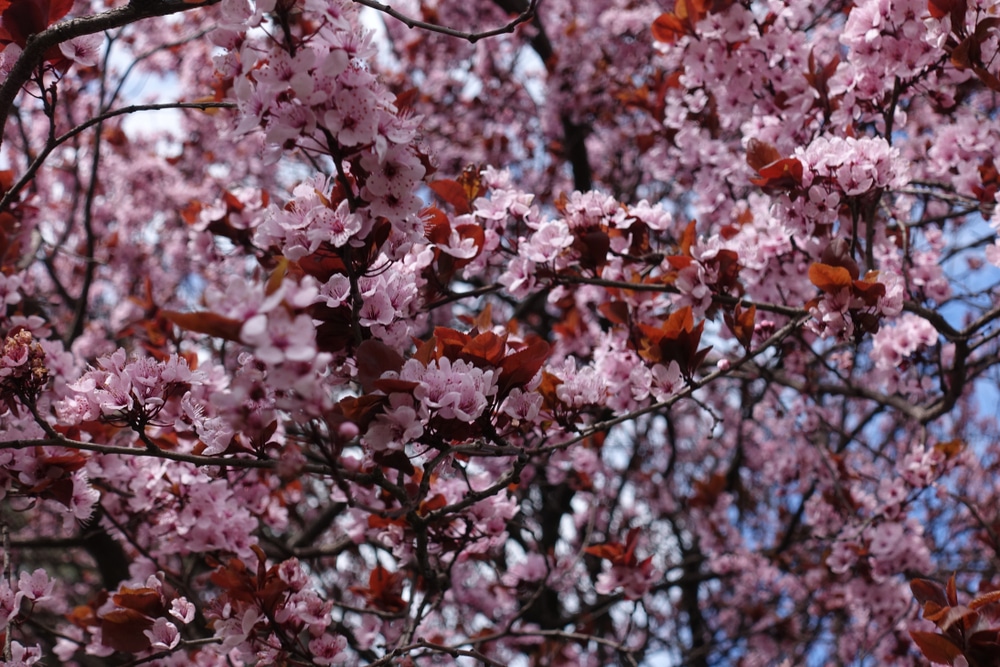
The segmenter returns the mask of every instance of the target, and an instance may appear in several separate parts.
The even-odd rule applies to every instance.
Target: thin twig
[[[352,0],[356,3],[379,11],[401,22],[411,29],[418,28],[466,40],[473,44],[483,39],[504,34],[513,33],[518,26],[531,20],[534,16],[540,0],[532,0],[527,8],[511,21],[505,25],[497,28],[479,32],[467,32],[419,20],[404,14],[376,0]]]
[[[23,50],[0,87],[0,127],[5,127],[11,108],[18,93],[43,61],[45,55],[48,50],[74,38],[97,33],[131,24],[143,19],[173,14],[215,4],[220,0],[207,0],[197,3],[191,3],[184,0],[158,0],[154,2],[135,2],[98,14],[64,21],[34,35],[29,36]],[[4,137],[0,132],[0,146]]]
[[[236,104],[225,102],[213,102],[195,103],[176,102],[154,104],[132,105],[112,110],[98,115],[75,127],[47,143],[45,147],[34,159],[28,168],[17,182],[5,193],[3,198],[0,202],[0,211],[6,210],[20,191],[30,183],[48,156],[55,148],[92,127],[114,117],[145,111],[154,111],[170,109],[192,109],[203,110],[225,108],[234,108]]]

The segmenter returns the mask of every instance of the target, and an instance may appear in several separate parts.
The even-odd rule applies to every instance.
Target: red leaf
[[[803,169],[803,164],[796,158],[783,158],[759,170],[761,177],[771,180],[775,180],[787,177],[793,178],[797,184],[802,181]]]
[[[911,592],[921,605],[929,601],[935,602],[941,606],[948,606],[948,601],[946,597],[944,588],[938,583],[932,580],[920,578],[915,578],[910,583]]]
[[[540,338],[533,337],[528,340],[526,347],[505,357],[500,364],[500,377],[498,383],[498,401],[507,396],[512,389],[522,387],[531,381],[547,359],[550,351],[550,345]]]
[[[420,216],[424,221],[425,235],[430,242],[447,246],[451,231],[450,221],[447,215],[440,209],[434,206],[430,206],[421,211]]]
[[[620,560],[617,564],[632,566],[636,563],[635,551],[637,547],[640,530],[638,527],[630,529],[626,539],[625,550]]]
[[[219,315],[209,311],[191,312],[185,313],[168,310],[160,310],[161,314],[180,328],[232,341],[239,341],[239,335],[243,323],[239,321]]]
[[[2,18],[2,25],[12,41],[24,47],[29,36],[42,32],[57,21],[65,16],[72,8],[73,0],[16,0],[3,9]]]
[[[457,215],[463,215],[471,212],[471,204],[466,190],[458,181],[447,179],[430,182],[427,186],[442,200],[451,205]]]
[[[978,66],[971,68],[979,78],[987,87],[996,92],[1000,92],[1000,79],[999,79],[985,68]]]
[[[614,324],[626,324],[629,320],[629,309],[627,303],[622,301],[609,301],[598,306],[598,311],[606,318]]]
[[[316,278],[322,282],[327,282],[330,278],[336,274],[347,274],[347,269],[342,259],[338,256],[328,251],[324,252],[322,248],[316,252],[298,260],[299,267],[303,272]]]
[[[402,472],[407,475],[414,475],[415,469],[406,453],[401,450],[386,450],[388,451],[377,452],[373,457],[377,464]]]
[[[437,342],[437,358],[446,357],[450,359],[456,359],[470,339],[469,335],[447,327],[435,327],[434,336]]]
[[[969,607],[974,610],[978,610],[982,607],[1000,602],[1000,591],[992,591],[978,596],[969,603]]]
[[[682,255],[690,258],[691,254],[691,248],[694,244],[696,240],[696,224],[695,220],[691,220],[686,227],[683,233],[679,243]],[[671,262],[672,267],[679,269],[684,267],[673,266],[673,262]]]
[[[785,157],[780,154],[775,147],[770,144],[752,138],[748,143],[747,148],[746,160],[749,166],[759,174],[759,178],[750,178],[753,184],[768,190],[790,189],[801,184],[803,173],[803,165],[797,158]]]
[[[919,631],[910,631],[910,635],[927,659],[936,663],[951,665],[955,659],[962,655],[962,650],[945,636],[929,632]]]
[[[670,44],[686,33],[686,28],[683,21],[674,14],[670,13],[663,13],[654,21],[651,28],[654,39],[658,41]]]
[[[853,281],[860,277],[860,268],[851,255],[851,247],[847,240],[842,238],[838,238],[832,240],[824,250],[820,258],[820,262],[827,265],[842,267],[848,270]]]
[[[395,612],[402,611],[406,606],[406,602],[402,597],[403,574],[399,572],[391,573],[379,564],[370,574],[368,588],[352,587],[351,591],[364,596],[370,604],[384,611]]]
[[[106,613],[101,618],[101,638],[104,645],[119,651],[130,653],[136,653],[146,650],[150,647],[150,640],[143,634],[145,630],[152,628],[154,620],[132,609],[117,609]]]
[[[489,330],[492,326],[493,322],[492,317],[492,305],[488,302],[483,309],[472,321],[476,330],[483,332]]]
[[[724,318],[727,325],[733,333],[737,340],[748,352],[750,349],[755,328],[755,324],[756,306],[752,304],[748,310],[743,311],[739,303],[737,303],[732,314],[725,314]]]
[[[482,361],[492,366],[498,366],[503,358],[506,348],[507,335],[500,336],[490,331],[486,331],[474,337],[463,347],[460,353],[461,358],[471,362]]]
[[[397,393],[411,393],[416,387],[420,386],[420,382],[409,381],[392,378],[381,378],[376,380],[372,384],[373,388],[386,394]]]
[[[945,16],[950,15],[952,19],[952,29],[957,32],[964,29],[964,19],[967,9],[967,0],[928,0],[928,10],[932,17],[939,20]]]
[[[460,269],[471,263],[478,255],[482,250],[486,243],[485,230],[480,225],[468,223],[457,225],[454,229],[458,234],[461,241],[472,240],[477,249],[477,253],[471,257],[465,258],[452,258],[454,271]]]
[[[388,400],[386,396],[370,394],[359,397],[346,397],[342,399],[338,403],[346,419],[356,424],[361,432],[365,432],[370,424],[382,407]]]
[[[589,269],[596,269],[604,265],[607,261],[607,254],[610,248],[610,238],[605,230],[593,228],[578,232],[573,246],[580,254],[580,266]]]
[[[447,506],[447,499],[441,494],[436,494],[428,499],[421,502],[418,509],[418,514],[425,516],[429,513]]]
[[[610,543],[603,543],[584,548],[585,553],[604,559],[615,561],[621,557],[625,549],[623,545],[619,543],[612,542]]]
[[[122,587],[120,591],[112,596],[112,600],[116,605],[136,611],[148,616],[156,616],[162,613],[164,609],[160,594],[154,589],[146,587],[136,588],[130,588]]]
[[[774,146],[766,142],[751,138],[747,144],[746,159],[748,165],[758,173],[767,166],[781,160],[783,156],[779,152]]]
[[[704,320],[695,326],[693,320],[692,310],[689,305],[675,311],[658,327],[640,324],[639,329],[643,336],[639,346],[639,354],[648,361],[668,365],[672,360],[677,362],[683,375],[690,379],[711,348],[698,349],[705,324]]]
[[[885,296],[886,290],[885,285],[881,283],[856,280],[852,284],[852,290],[855,296],[861,299],[867,307],[876,307],[880,298]]]
[[[375,390],[374,384],[385,372],[392,371],[398,372],[402,367],[404,362],[403,357],[393,349],[379,341],[371,339],[362,342],[357,348],[356,353],[358,373],[358,379],[365,393],[369,393]]]
[[[956,581],[956,577],[954,573],[949,579],[946,589],[946,594],[948,602],[953,606],[957,606],[958,604]]]

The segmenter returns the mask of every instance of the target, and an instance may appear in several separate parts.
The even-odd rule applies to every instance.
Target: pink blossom
[[[386,325],[392,323],[396,316],[397,312],[387,294],[383,292],[375,292],[366,295],[359,314],[359,321],[363,326],[370,327],[377,324]]]
[[[59,44],[59,48],[63,55],[80,65],[91,67],[96,66],[101,56],[101,48],[104,43],[104,37],[100,34],[93,34],[77,37]]]
[[[23,591],[19,590],[15,591],[10,585],[5,578],[0,579],[0,629],[7,629],[11,620],[17,617],[20,609],[21,603],[25,595]]]
[[[156,618],[151,628],[142,632],[149,638],[151,650],[167,650],[175,648],[181,639],[178,630],[174,624],[163,618]]]
[[[660,578],[661,574],[655,569],[649,557],[635,565],[616,564],[599,574],[594,588],[597,593],[607,595],[621,589],[626,599],[634,600],[642,598],[653,584]]]
[[[303,314],[292,319],[285,311],[279,310],[269,315],[259,314],[248,320],[241,329],[241,340],[254,347],[256,356],[267,363],[277,365],[286,361],[295,362],[308,362],[316,357],[315,336],[311,318]]]
[[[55,582],[50,580],[45,570],[39,568],[32,573],[22,572],[19,577],[18,588],[19,592],[23,593],[24,597],[37,603],[43,603],[50,599],[52,595]]]
[[[43,657],[41,646],[25,646],[16,640],[11,642],[10,647],[10,660],[0,662],[3,667],[26,667],[38,663]]]
[[[98,359],[98,367],[87,371],[77,382],[67,385],[75,394],[67,398],[64,406],[65,414],[78,413],[81,420],[93,420],[102,418],[117,422],[144,424],[155,418],[165,406],[167,399],[201,381],[200,374],[192,372],[183,358],[172,355],[165,362],[158,362],[146,357],[129,360],[124,350],[119,348],[114,354]]]
[[[536,419],[539,413],[542,402],[542,396],[534,392],[526,392],[518,388],[514,388],[507,397],[502,405],[502,410],[513,419],[529,423],[533,423]]]
[[[412,396],[400,393],[395,393],[390,396],[390,407],[382,414],[378,415],[365,434],[365,442],[373,449],[377,451],[385,449],[392,443],[403,443],[415,441],[424,433],[424,423],[419,417]]]
[[[568,248],[574,243],[567,224],[562,221],[551,221],[542,224],[526,244],[522,246],[523,257],[535,263],[549,263],[553,262]]]
[[[310,252],[315,252],[321,242],[327,242],[338,248],[347,244],[350,239],[362,229],[361,221],[350,210],[349,203],[345,200],[340,203],[335,210],[323,205],[313,209],[306,215],[304,222],[307,228],[306,236],[310,241]]]
[[[190,623],[194,618],[196,611],[195,606],[184,597],[172,599],[171,603],[170,614],[184,624]]]
[[[347,644],[346,639],[342,636],[335,637],[325,634],[309,642],[309,649],[312,654],[312,658],[313,662],[319,665],[332,665],[337,664]]]

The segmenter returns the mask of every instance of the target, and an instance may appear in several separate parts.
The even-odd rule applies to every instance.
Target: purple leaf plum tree
[[[497,665],[565,667],[584,665],[1000,665],[1000,259],[997,148],[1000,144],[1000,4],[992,0],[588,0],[354,0],[0,0],[0,517],[4,568],[0,580],[0,665],[137,665]]]

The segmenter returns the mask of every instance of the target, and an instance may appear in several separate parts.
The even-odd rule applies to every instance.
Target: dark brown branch
[[[272,460],[202,456],[160,449],[153,451],[146,448],[117,446],[77,441],[60,437],[10,441],[0,443],[0,449],[26,449],[45,446],[56,446],[107,454],[157,458],[189,463],[199,467],[209,467],[276,470],[281,462]],[[331,472],[326,465],[308,464],[302,467],[304,472],[325,475]]]
[[[145,111],[152,111],[170,109],[194,109],[203,110],[221,108],[235,108],[234,103],[218,102],[194,103],[175,102],[154,104],[132,105],[109,111],[94,117],[75,127],[49,142],[41,152],[33,160],[29,167],[20,178],[5,194],[0,203],[0,211],[5,210],[19,193],[33,178],[48,156],[55,148],[92,127],[114,117]]]
[[[352,0],[356,3],[379,11],[401,22],[411,29],[418,28],[466,40],[473,44],[479,40],[503,34],[513,33],[518,26],[529,21],[534,17],[536,8],[540,0],[531,0],[523,11],[511,21],[503,26],[497,28],[479,32],[467,32],[419,20],[401,13],[388,5],[374,0]]]

